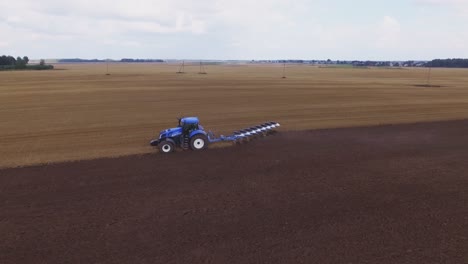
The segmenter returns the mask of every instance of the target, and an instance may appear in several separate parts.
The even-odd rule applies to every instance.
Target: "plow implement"
[[[227,141],[240,142],[247,141],[250,139],[255,138],[259,136],[267,136],[272,134],[276,132],[275,129],[281,126],[276,122],[268,122],[263,124],[251,127],[237,131],[233,132],[232,135],[226,136],[221,135],[218,139],[212,132],[208,132],[208,139],[210,143],[213,143]]]

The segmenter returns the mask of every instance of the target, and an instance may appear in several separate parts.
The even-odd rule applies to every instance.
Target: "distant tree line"
[[[2,55],[0,58],[0,70],[46,70],[55,68],[51,65],[46,65],[44,60],[40,61],[39,65],[28,65],[29,61],[29,59],[27,56],[14,58],[13,56]]]
[[[128,58],[124,58],[119,62],[132,63],[142,63],[153,62],[162,63],[166,61],[159,59],[134,59]]]
[[[390,62],[386,61],[353,61],[350,63],[354,66],[358,66],[373,67],[390,67],[394,65]],[[395,66],[397,66],[396,64]]]
[[[344,60],[334,60],[329,59],[325,60],[252,60],[251,63],[284,63],[303,64],[326,65],[347,65],[357,67],[435,67],[458,68],[468,68],[468,59],[438,59],[427,62],[428,61],[374,61]],[[109,61],[113,62],[132,63],[163,63],[167,61],[160,59],[142,59],[124,58],[120,60],[111,60],[89,59],[69,58],[71,59],[61,59],[57,61],[60,63],[101,63]],[[5,56],[0,57],[0,69],[28,69],[33,66],[27,65],[29,61],[28,57],[19,57],[15,59],[13,56]]]
[[[15,58],[11,56],[8,56],[4,55],[0,57],[0,66],[5,69],[26,69],[26,67],[29,62],[29,58],[26,56],[22,58],[20,57]]]
[[[304,63],[304,60],[278,60],[278,63],[287,63],[300,64]]]
[[[437,59],[431,61],[426,64],[426,67],[434,67],[453,68],[468,68],[468,59]]]
[[[424,61],[374,61],[366,60],[368,61],[352,60],[334,60],[329,59],[325,60],[253,60],[249,62],[254,63],[287,63],[300,64],[323,65],[339,65],[343,66],[364,67],[424,67],[427,63]]]
[[[67,58],[69,59],[61,59],[57,61],[60,63],[100,63],[109,61],[112,62],[134,63],[141,63],[156,62],[160,63],[165,62],[164,60],[160,59],[142,59],[124,58],[119,61],[113,60],[90,59],[71,58]]]
[[[65,59],[61,59],[57,61],[60,63],[92,63],[105,62],[105,60],[93,59],[87,59],[71,58],[67,58]]]

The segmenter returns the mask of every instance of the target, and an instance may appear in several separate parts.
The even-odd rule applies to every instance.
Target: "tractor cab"
[[[184,135],[188,135],[193,131],[201,129],[204,129],[202,128],[198,128],[200,127],[199,123],[199,119],[196,117],[186,117],[182,118],[179,118],[179,123],[178,127],[181,127],[182,129],[182,134]]]

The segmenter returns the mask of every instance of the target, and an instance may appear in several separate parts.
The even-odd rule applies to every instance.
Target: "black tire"
[[[163,153],[170,153],[174,151],[174,144],[172,142],[168,141],[162,141],[158,146],[160,152]]]
[[[200,134],[193,136],[190,140],[190,148],[193,150],[202,150],[206,148],[207,148],[209,141],[208,143],[208,139],[205,135],[201,134]]]

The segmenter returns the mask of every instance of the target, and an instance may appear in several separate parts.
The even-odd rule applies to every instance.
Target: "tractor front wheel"
[[[161,153],[170,153],[174,151],[174,144],[172,142],[168,141],[164,141],[159,144],[159,149]]]
[[[200,134],[192,137],[190,141],[190,146],[192,150],[200,150],[205,149],[208,145],[208,139],[205,135],[201,134]]]

